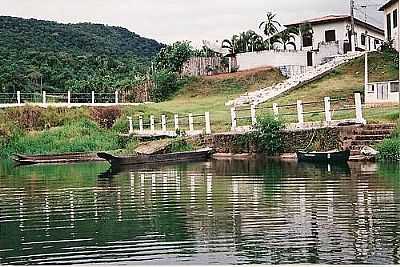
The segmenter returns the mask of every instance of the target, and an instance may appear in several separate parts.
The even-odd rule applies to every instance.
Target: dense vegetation
[[[394,132],[391,137],[385,140],[380,144],[378,145],[379,157],[381,160],[396,161],[400,161],[400,118],[398,121],[397,128]]]
[[[93,90],[98,91],[108,91],[135,86],[138,81],[138,76],[144,72],[149,64],[149,59],[155,57],[163,45],[154,40],[144,38],[121,27],[114,27],[97,24],[84,23],[80,24],[62,24],[54,22],[8,17],[0,17],[0,92],[14,92],[18,90],[25,92],[33,92],[42,89],[52,92],[71,90],[80,92]]]

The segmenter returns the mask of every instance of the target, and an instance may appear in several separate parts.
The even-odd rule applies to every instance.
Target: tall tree
[[[271,47],[271,43],[270,38],[274,36],[275,34],[279,32],[278,26],[279,27],[281,27],[281,24],[275,19],[277,15],[278,14],[274,14],[271,12],[267,12],[266,17],[264,21],[260,23],[259,28],[259,29],[263,31],[267,38],[267,42],[268,48],[269,50]]]

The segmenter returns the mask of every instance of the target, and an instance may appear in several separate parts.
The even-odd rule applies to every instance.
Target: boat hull
[[[70,153],[68,154],[64,154],[42,155],[22,155],[18,154],[14,156],[13,160],[17,163],[21,165],[45,164],[58,164],[73,163],[93,161],[104,161],[95,154],[91,153]]]
[[[111,165],[115,167],[122,166],[139,165],[159,163],[184,162],[206,160],[211,157],[213,150],[211,149],[205,149],[196,151],[175,153],[166,154],[146,155],[131,156],[119,157],[106,153],[97,153],[98,157],[107,160]]]
[[[330,163],[341,162],[345,162],[349,161],[350,156],[351,152],[350,150],[345,150],[347,151],[327,152],[297,152],[297,155],[298,161],[311,162],[326,162]]]

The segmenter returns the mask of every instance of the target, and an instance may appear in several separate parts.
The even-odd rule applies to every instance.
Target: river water
[[[277,264],[298,263],[343,264],[359,263],[398,264],[400,257],[400,169],[398,165],[358,164],[335,166],[305,164],[258,159],[254,160],[231,160],[148,167],[140,169],[123,170],[118,173],[108,171],[108,165],[104,163],[50,166],[31,166],[14,168],[11,163],[0,163],[0,264],[66,264],[89,263],[138,264]]]

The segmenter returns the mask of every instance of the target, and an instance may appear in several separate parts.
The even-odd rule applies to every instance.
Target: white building
[[[384,5],[379,9],[379,11],[383,11],[385,16],[385,40],[388,41],[393,40],[393,44],[396,49],[399,50],[399,38],[398,34],[399,8],[399,1],[397,0],[390,0]]]
[[[323,52],[329,54],[334,53],[339,54],[343,54],[353,50],[360,51],[375,51],[384,42],[384,30],[369,23],[364,22],[356,18],[354,20],[355,27],[354,30],[355,33],[353,38],[350,38],[351,32],[351,16],[347,15],[329,15],[327,16],[310,19],[295,23],[285,25],[287,28],[292,27],[297,27],[303,24],[310,24],[312,28],[312,35],[302,37],[298,36],[296,38],[296,46],[302,50],[318,52],[322,50],[327,50]],[[326,55],[322,54],[317,56],[317,62],[319,57],[323,57]]]
[[[355,19],[355,34],[352,39],[356,40],[352,42],[349,38],[351,31],[351,17],[348,15],[330,15],[323,17],[310,19],[303,21],[286,25],[286,27],[297,27],[302,24],[307,23],[311,25],[313,32],[311,36],[303,37],[302,43],[299,36],[295,37],[296,49],[292,49],[290,45],[287,46],[291,49],[284,51],[279,49],[257,52],[241,53],[237,55],[237,63],[240,70],[246,70],[256,68],[269,66],[274,67],[287,67],[301,71],[309,67],[313,67],[329,61],[333,56],[346,54],[349,51],[374,51],[384,42],[384,30],[377,27],[371,24]]]
[[[377,82],[369,83],[365,91],[365,103],[370,104],[393,104],[400,103],[400,98],[399,81],[389,81],[385,82]]]

